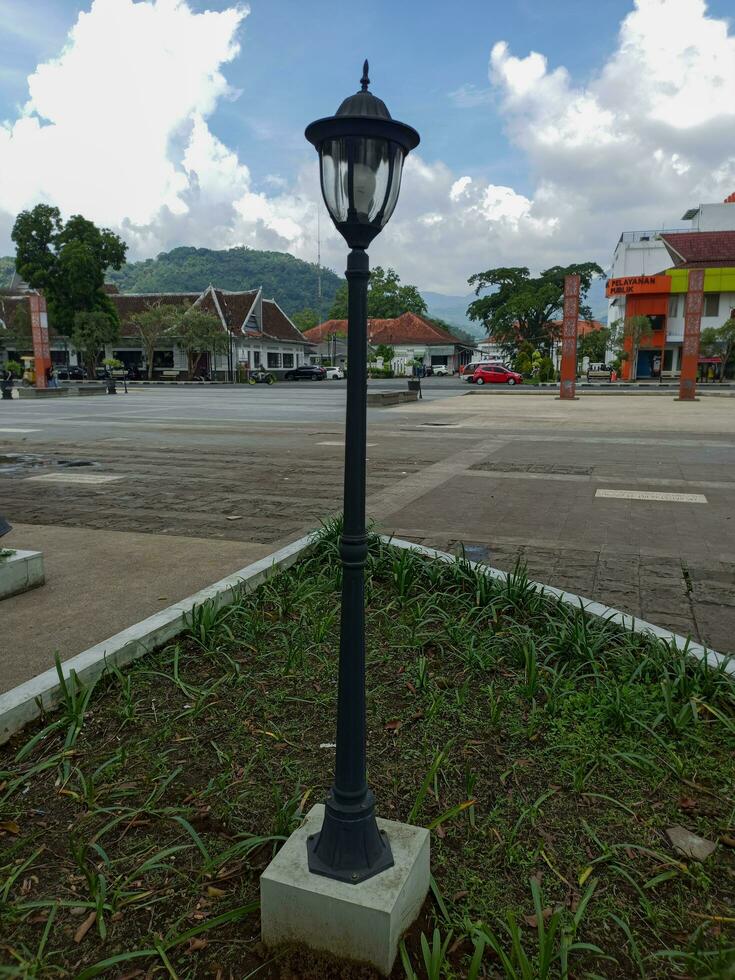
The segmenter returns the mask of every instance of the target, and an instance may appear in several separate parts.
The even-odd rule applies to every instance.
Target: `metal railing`
[[[649,240],[654,241],[658,240],[661,234],[673,233],[687,231],[688,229],[680,227],[679,228],[647,230],[623,232],[619,239],[619,243],[625,243],[645,241]]]

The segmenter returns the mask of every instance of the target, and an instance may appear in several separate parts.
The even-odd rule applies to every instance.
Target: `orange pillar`
[[[577,341],[580,289],[580,275],[570,275],[565,277],[563,315],[560,399],[568,400],[575,399],[577,364]]]
[[[46,373],[51,364],[48,333],[48,324],[45,299],[39,292],[33,292],[29,297],[33,346],[35,366],[35,386],[38,390],[47,388],[47,380]]]
[[[688,289],[685,302],[685,319],[680,379],[679,400],[694,400],[696,396],[696,386],[700,341],[701,318],[703,310],[703,303],[704,269],[690,269],[688,279]]]

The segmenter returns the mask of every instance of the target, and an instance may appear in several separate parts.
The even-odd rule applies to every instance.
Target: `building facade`
[[[398,376],[410,376],[416,363],[433,368],[446,368],[448,373],[456,373],[463,364],[471,361],[472,349],[431,320],[407,311],[399,317],[387,319],[368,318],[368,345],[373,352],[382,345],[393,348],[394,356],[389,366]],[[326,360],[344,366],[347,354],[346,342],[348,325],[346,320],[329,320],[305,332],[304,337],[314,345],[314,360]]]
[[[140,294],[121,294],[108,287],[108,292],[120,319],[120,334],[118,340],[106,346],[102,356],[120,360],[133,373],[145,379],[149,372],[144,349],[133,317],[137,313],[163,306],[176,306],[186,309],[197,308],[210,313],[220,322],[223,336],[222,349],[216,352],[200,351],[193,356],[195,374],[215,380],[236,380],[245,371],[264,367],[278,375],[307,362],[311,346],[274,299],[263,298],[262,289],[240,292],[222,290],[210,285],[203,292]],[[189,366],[187,352],[172,339],[162,337],[154,352],[153,375],[155,379],[186,379]],[[15,350],[2,343],[3,328],[12,326],[18,311],[28,304],[28,292],[0,295],[0,345],[5,347],[6,359],[29,351]],[[50,329],[52,361],[58,365],[78,365],[81,357],[68,339]]]
[[[622,377],[626,379],[673,378],[680,374],[684,331],[684,307],[690,269],[705,269],[704,302],[701,328],[718,327],[735,314],[735,194],[720,204],[704,204],[686,211],[681,220],[690,222],[689,227],[651,232],[625,232],[616,247],[607,287],[609,324],[624,323],[638,316],[647,317],[651,329],[640,337],[638,343],[630,335],[624,340],[624,349],[628,356],[622,367]],[[704,377],[709,367],[713,370],[712,360],[702,357],[701,362]]]

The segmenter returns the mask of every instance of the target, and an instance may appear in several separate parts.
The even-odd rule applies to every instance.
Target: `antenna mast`
[[[322,287],[321,264],[320,237],[320,212],[319,203],[317,200],[317,287],[317,305],[318,321],[320,325],[322,321]]]

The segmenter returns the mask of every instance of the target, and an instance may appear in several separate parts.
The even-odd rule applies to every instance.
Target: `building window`
[[[705,294],[703,315],[706,317],[715,317],[719,315],[720,294]]]
[[[679,295],[671,295],[669,301],[668,316],[671,318],[677,317],[679,312]]]
[[[277,368],[281,367],[281,357],[280,353],[268,352],[267,355],[267,365],[269,369]]]
[[[254,351],[252,356],[253,358],[253,368],[260,368],[261,356],[260,351]]]
[[[174,354],[172,350],[166,350],[162,351],[156,350],[154,353],[154,359],[153,363],[155,369],[173,369],[174,365]]]
[[[294,355],[291,353],[283,353],[283,368],[292,368],[294,365]]]

